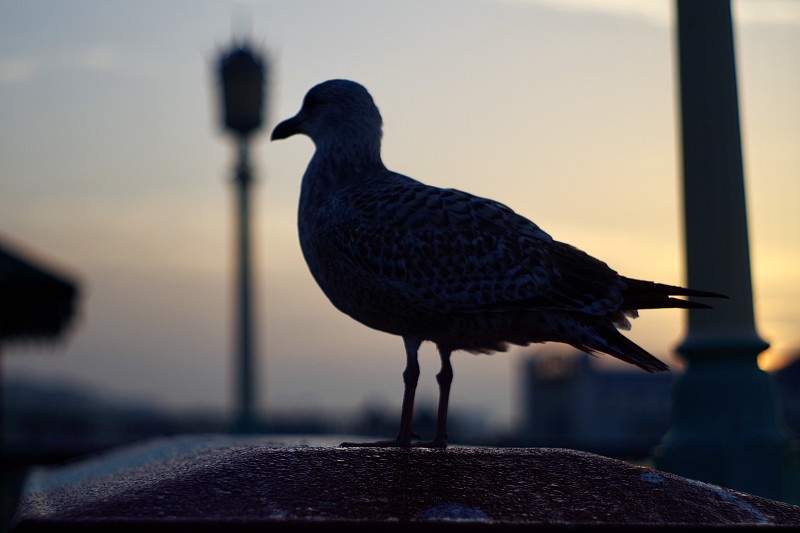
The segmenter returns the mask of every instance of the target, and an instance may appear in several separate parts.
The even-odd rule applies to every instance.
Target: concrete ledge
[[[592,454],[563,449],[454,447],[446,450],[353,448],[302,445],[303,441],[209,436],[156,440],[67,466],[36,472],[28,481],[11,531],[120,531],[137,529],[181,531],[278,529],[283,530],[330,530],[345,526],[349,531],[460,530],[603,531],[693,529],[779,529],[800,527],[800,507],[728,490]]]

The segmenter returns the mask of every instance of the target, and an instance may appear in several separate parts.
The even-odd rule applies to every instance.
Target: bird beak
[[[277,125],[272,132],[271,137],[272,141],[284,139],[296,134],[302,132],[301,127],[303,120],[300,114],[297,115],[282,122]]]

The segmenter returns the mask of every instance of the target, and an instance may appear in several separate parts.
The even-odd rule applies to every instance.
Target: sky
[[[220,129],[215,61],[234,36],[247,36],[270,57],[267,124],[252,146],[257,182],[253,192],[259,407],[264,413],[297,409],[348,414],[374,403],[399,409],[404,361],[401,339],[363,327],[334,309],[313,282],[302,259],[295,229],[300,179],[314,147],[306,137],[269,144],[268,132],[275,123],[296,113],[308,88],[329,78],[350,78],[368,87],[384,117],[384,161],[389,168],[436,186],[457,188],[504,202],[560,240],[577,246],[628,276],[674,284],[685,281],[681,215],[673,4],[665,0],[547,0],[271,1],[235,2],[203,0],[131,2],[12,0],[0,3],[0,240],[81,281],[80,313],[68,336],[58,342],[3,346],[3,378],[67,379],[123,397],[148,400],[175,409],[230,409],[233,397],[234,222],[233,143]],[[757,331],[773,346],[760,360],[764,368],[780,367],[800,351],[800,218],[796,208],[800,185],[800,3],[789,0],[735,0],[733,6]],[[452,410],[476,410],[498,426],[512,424],[519,396],[520,359],[551,345],[489,356],[455,355]],[[685,334],[683,311],[644,311],[628,336],[675,367],[674,350]],[[435,402],[438,361],[433,346],[422,347],[419,401]],[[607,357],[597,363],[620,368]]]

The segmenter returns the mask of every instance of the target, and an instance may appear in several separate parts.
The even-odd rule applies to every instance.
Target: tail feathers
[[[608,328],[604,333],[603,340],[606,341],[602,344],[598,343],[591,346],[574,346],[578,349],[592,353],[605,353],[626,362],[634,365],[650,373],[660,372],[670,370],[667,365],[627,338],[613,328]]]
[[[626,296],[620,309],[624,311],[632,310],[651,309],[673,308],[690,309],[711,309],[711,306],[703,303],[675,298],[664,295],[644,295]]]
[[[698,309],[710,309],[711,306],[697,302],[673,298],[669,296],[685,296],[719,298],[728,298],[727,296],[717,293],[692,289],[646,281],[627,278],[623,278],[627,286],[624,297],[620,310],[671,308]]]
[[[593,353],[605,353],[651,373],[669,370],[667,365],[621,334],[612,324],[621,327],[630,326],[626,317],[636,318],[636,310],[643,309],[671,308],[698,309],[711,307],[703,303],[675,298],[671,296],[682,296],[720,298],[728,297],[718,293],[697,290],[622,277],[627,286],[623,294],[623,301],[614,320],[606,327],[594,326],[595,339],[589,344],[583,345],[573,344],[576,348]]]

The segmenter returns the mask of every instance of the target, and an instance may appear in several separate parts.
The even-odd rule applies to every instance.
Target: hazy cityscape
[[[520,420],[508,431],[497,432],[483,414],[457,408],[453,409],[451,431],[455,444],[481,445],[566,447],[623,457],[647,458],[668,428],[673,374],[648,375],[640,372],[599,370],[594,359],[582,353],[556,350],[549,353],[541,349],[523,360],[518,382],[512,385],[520,392]],[[3,392],[3,446],[7,455],[31,462],[58,462],[112,447],[149,438],[186,433],[223,433],[231,431],[234,415],[225,412],[168,410],[145,398],[119,398],[99,390],[85,389],[73,383],[10,379]],[[358,412],[330,412],[323,409],[263,413],[257,433],[285,435],[333,435],[392,436],[397,430],[398,406],[383,403],[366,407]],[[789,432],[800,432],[800,363],[796,363],[773,375],[778,398]],[[432,435],[435,419],[435,404],[421,404],[416,417],[415,428],[422,435]]]

